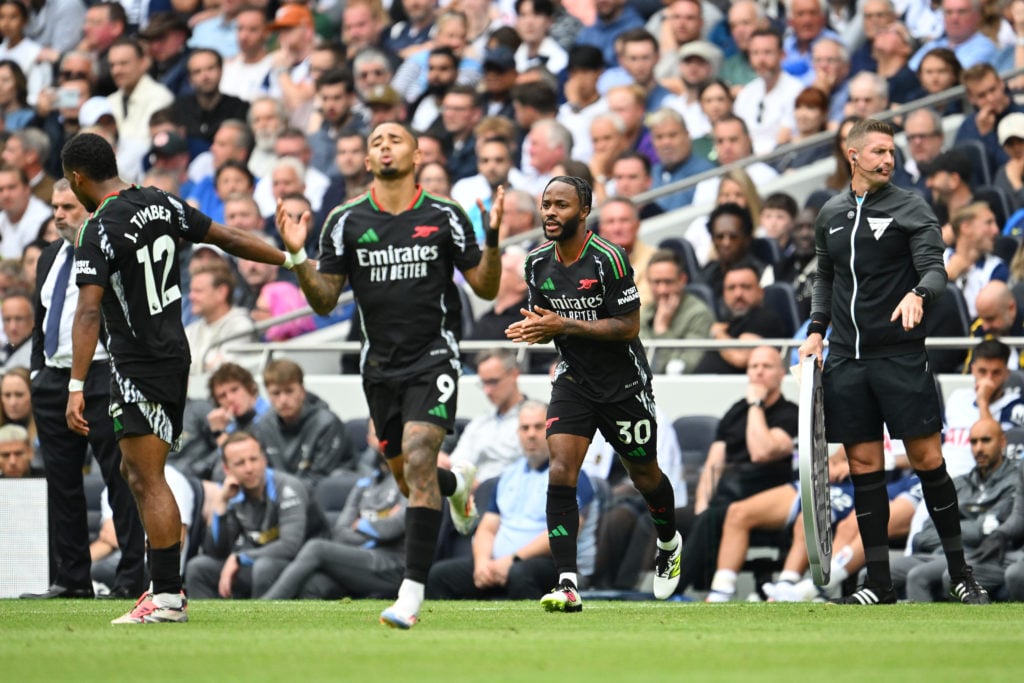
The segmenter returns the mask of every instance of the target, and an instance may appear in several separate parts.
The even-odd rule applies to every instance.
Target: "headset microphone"
[[[885,169],[881,165],[872,170],[866,169],[858,163],[858,157],[856,153],[851,156],[851,160],[862,170],[867,170],[873,173],[880,173]]]

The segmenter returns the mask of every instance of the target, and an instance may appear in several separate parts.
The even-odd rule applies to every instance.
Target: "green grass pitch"
[[[380,626],[377,615],[388,603],[377,601],[295,602],[197,601],[190,604],[190,624],[111,626],[108,621],[126,611],[132,603],[105,601],[0,601],[0,682],[19,683],[38,681],[218,681],[283,681],[301,683],[320,681],[435,681],[595,683],[645,681],[818,681],[872,683],[927,681],[1019,681],[1024,673],[1024,603],[973,607],[948,604],[853,607],[812,604],[747,604],[707,605],[699,603],[589,602],[581,614],[547,614],[532,602],[427,602],[419,625],[407,632]]]

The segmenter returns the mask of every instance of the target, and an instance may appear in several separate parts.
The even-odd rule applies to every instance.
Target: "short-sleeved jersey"
[[[129,377],[155,377],[187,373],[192,361],[182,323],[180,273],[178,251],[179,237],[191,242],[202,242],[210,227],[211,219],[179,198],[154,188],[133,186],[105,198],[79,231],[75,252],[77,285],[99,285],[104,287],[102,309],[108,337],[107,346],[117,374]]]
[[[479,265],[481,255],[470,220],[458,205],[420,190],[407,209],[395,215],[381,209],[371,192],[333,210],[326,220],[321,233],[319,271],[326,274],[345,275],[351,284],[359,310],[365,341],[361,356],[361,369],[365,377],[396,378],[445,362],[458,363],[458,341],[461,334],[461,302],[453,277],[455,267],[464,272]]]
[[[529,290],[529,308],[538,305],[571,320],[594,321],[622,315],[640,308],[640,301],[629,260],[621,248],[595,234],[589,233],[577,261],[564,265],[558,257],[554,242],[546,242],[529,253],[525,265],[525,277]],[[619,401],[639,393],[650,383],[651,371],[639,337],[628,341],[603,341],[568,335],[559,335],[553,340],[561,356],[555,380],[570,382],[595,401]]]

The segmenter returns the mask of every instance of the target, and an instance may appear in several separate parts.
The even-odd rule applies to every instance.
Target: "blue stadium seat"
[[[99,533],[101,522],[101,494],[106,485],[98,470],[83,477],[84,490],[87,505],[88,525],[90,541],[95,540]]]
[[[796,303],[795,293],[791,284],[787,282],[776,282],[764,288],[764,305],[778,314],[785,326],[785,336],[792,337],[803,322]]]
[[[347,441],[349,441],[350,451],[356,457],[366,449],[367,445],[366,439],[368,428],[368,417],[350,419],[344,422]]]
[[[703,283],[702,269],[697,259],[695,252],[691,243],[684,238],[666,238],[658,243],[658,247],[672,250],[682,259],[688,273],[690,284],[699,283]]]
[[[354,472],[339,472],[320,480],[314,491],[314,497],[324,511],[330,526],[332,527],[340,514],[350,493],[359,477]]]
[[[751,243],[750,254],[757,258],[766,266],[777,264],[781,259],[781,253],[775,240],[765,237],[754,237]]]
[[[990,168],[988,153],[983,143],[979,140],[964,139],[956,143],[952,150],[960,151],[967,155],[971,162],[971,174],[970,185],[973,190],[991,184],[994,169]]]
[[[687,415],[677,419],[672,423],[680,446],[688,492],[688,498],[692,501],[696,500],[696,489],[709,447],[713,443],[720,417],[709,415]]]
[[[715,299],[713,292],[709,286],[703,283],[692,283],[686,284],[686,292],[693,295],[705,303],[712,312],[717,318],[717,311]]]
[[[1004,188],[994,185],[986,185],[975,188],[973,192],[973,201],[983,201],[987,203],[995,215],[996,222],[1001,234],[1009,218],[1014,212],[1013,203]],[[998,251],[998,239],[996,253],[1009,263],[1009,260]],[[1013,237],[1007,238],[1016,242]]]

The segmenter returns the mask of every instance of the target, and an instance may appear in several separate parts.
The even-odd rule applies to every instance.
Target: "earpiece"
[[[858,158],[856,153],[855,152],[852,156],[852,160],[855,161],[857,161],[857,157]]]

